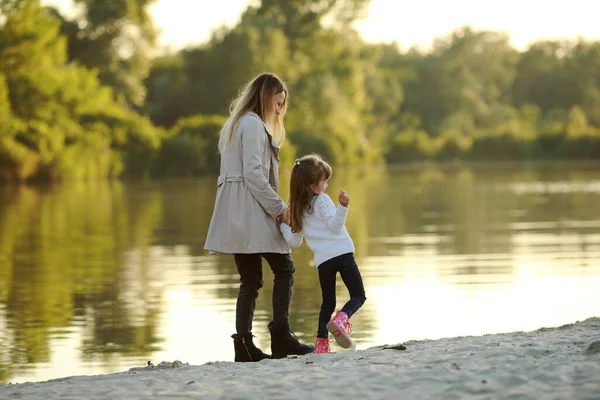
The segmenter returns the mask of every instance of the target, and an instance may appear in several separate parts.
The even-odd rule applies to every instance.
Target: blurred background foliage
[[[263,0],[259,6],[248,6],[236,26],[215,30],[207,43],[170,53],[156,49],[157,30],[147,10],[153,0],[76,0],[82,11],[71,19],[50,8],[41,7],[39,0],[0,0],[0,180],[9,181],[105,178],[123,176],[186,176],[214,173],[218,170],[217,138],[231,100],[241,85],[263,71],[276,72],[290,87],[290,109],[285,121],[289,139],[282,154],[284,166],[297,155],[317,151],[336,165],[397,163],[430,160],[596,159],[600,154],[600,42],[583,40],[539,41],[520,53],[512,47],[506,34],[463,27],[435,40],[428,52],[412,49],[402,52],[396,43],[369,44],[362,40],[352,23],[364,16],[369,0]]]

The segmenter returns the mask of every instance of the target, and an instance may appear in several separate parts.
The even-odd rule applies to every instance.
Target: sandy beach
[[[152,367],[134,366],[126,371],[106,375],[69,377],[47,381],[0,386],[0,399],[196,399],[396,399],[600,399],[600,317],[595,317],[559,327],[539,329],[535,331],[417,341],[379,346],[356,352],[341,352],[331,355],[314,355],[255,363],[211,362],[201,365],[186,365],[185,361],[165,361]]]

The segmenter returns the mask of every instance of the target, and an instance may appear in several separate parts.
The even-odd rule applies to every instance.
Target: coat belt
[[[239,182],[244,181],[244,177],[242,174],[238,173],[224,173],[226,174],[222,174],[218,177],[218,181],[217,186],[221,185],[225,182]]]

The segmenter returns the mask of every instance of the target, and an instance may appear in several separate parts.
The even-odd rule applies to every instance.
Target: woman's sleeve
[[[268,180],[263,174],[261,166],[264,147],[268,145],[267,140],[267,135],[261,122],[252,118],[243,121],[241,136],[243,170],[244,180],[248,188],[253,196],[267,213],[273,217],[283,214],[285,207],[284,202],[271,186]],[[239,124],[242,125],[242,120]]]

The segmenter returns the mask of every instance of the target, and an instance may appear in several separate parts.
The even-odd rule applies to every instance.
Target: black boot
[[[276,327],[270,322],[269,327],[271,338],[271,344],[272,358],[284,358],[290,355],[305,355],[314,352],[314,346],[300,343],[296,336],[290,330],[289,326]]]
[[[234,357],[234,362],[255,362],[260,361],[264,359],[271,358],[270,356],[264,353],[258,348],[257,348],[253,342],[253,335],[250,333],[242,335],[238,334],[231,335],[234,340],[235,359]]]

